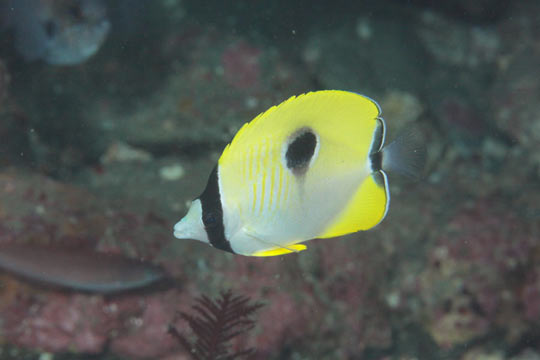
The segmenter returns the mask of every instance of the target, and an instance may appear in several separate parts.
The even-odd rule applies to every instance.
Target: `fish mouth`
[[[193,232],[188,230],[186,222],[184,219],[179,220],[174,226],[173,230],[173,234],[176,238],[181,239],[192,239],[194,234],[191,233]]]

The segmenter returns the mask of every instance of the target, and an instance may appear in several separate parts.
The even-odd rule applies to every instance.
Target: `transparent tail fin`
[[[382,151],[382,170],[391,173],[397,173],[413,180],[418,180],[422,178],[427,154],[425,147],[424,140],[421,133],[417,127],[413,126],[403,131],[394,141],[383,147]]]

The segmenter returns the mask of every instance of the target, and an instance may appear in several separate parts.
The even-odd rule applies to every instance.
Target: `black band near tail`
[[[378,123],[373,135],[373,140],[369,152],[369,158],[371,165],[371,170],[374,172],[378,171],[382,169],[382,155],[383,155],[381,151],[383,144],[385,136],[385,127],[383,119],[377,119]]]
[[[225,238],[222,207],[218,181],[217,164],[211,173],[205,189],[199,198],[201,202],[202,210],[202,220],[210,242],[213,247],[229,252],[234,253],[230,245],[229,241]]]
[[[374,172],[378,171],[382,169],[382,152],[378,151],[379,152],[371,153],[369,156],[372,171]]]

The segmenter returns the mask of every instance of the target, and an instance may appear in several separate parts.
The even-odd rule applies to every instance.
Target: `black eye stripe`
[[[296,174],[301,174],[306,171],[310,161],[314,155],[317,144],[317,138],[311,129],[306,128],[297,132],[297,134],[288,145],[285,157],[287,168],[291,169]]]
[[[207,185],[205,189],[199,198],[201,202],[202,212],[202,219],[210,244],[216,248],[233,253],[234,253],[229,242],[225,237],[223,219],[223,213],[219,188],[217,167],[216,165],[210,176]]]

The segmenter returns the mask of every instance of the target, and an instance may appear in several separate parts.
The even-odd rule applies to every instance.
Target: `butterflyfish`
[[[241,128],[224,150],[210,176],[206,187],[202,194],[192,202],[187,214],[174,227],[174,237],[181,239],[195,239],[232,253],[250,256],[274,256],[306,250],[304,242],[317,238],[331,238],[373,228],[384,219],[388,211],[390,200],[387,172],[394,171],[413,176],[421,171],[424,156],[418,136],[403,135],[385,147],[386,127],[378,104],[370,98],[353,92],[334,90],[323,90],[292,97],[260,114]]]

